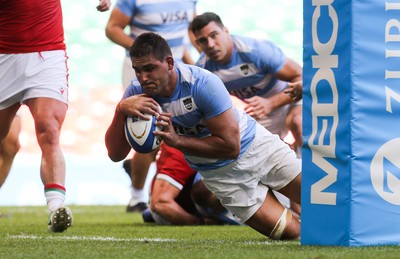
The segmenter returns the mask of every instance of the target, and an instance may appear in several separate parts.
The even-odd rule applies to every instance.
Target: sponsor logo
[[[385,70],[385,80],[387,80],[387,85],[385,85],[386,103],[386,111],[393,114],[393,100],[395,104],[400,103],[400,94],[395,90],[399,88],[398,87],[400,78],[400,71],[398,67],[400,56],[400,49],[399,45],[400,41],[400,20],[398,19],[399,15],[400,7],[400,3],[395,3],[385,2],[385,9],[388,16],[390,17],[386,23],[385,30],[385,54],[387,62],[387,67]]]
[[[380,147],[375,155],[372,160],[370,168],[370,175],[373,187],[379,196],[384,200],[392,204],[396,205],[400,205],[400,158],[398,154],[400,153],[400,138],[396,138],[389,141]]]
[[[239,98],[239,99],[243,99],[248,98],[255,95],[259,90],[260,92],[260,88],[259,88],[255,86],[249,86],[251,87],[241,88],[243,89],[231,90],[229,92],[230,94],[235,96]]]
[[[315,7],[313,14],[311,27],[312,35],[312,45],[316,55],[312,55],[312,67],[317,70],[313,77],[310,85],[310,89],[312,100],[311,108],[312,116],[312,132],[308,143],[311,150],[313,163],[326,173],[324,177],[311,186],[311,195],[310,199],[312,204],[336,205],[336,199],[337,193],[324,191],[337,181],[337,168],[328,160],[336,157],[335,153],[337,140],[336,132],[338,125],[339,118],[338,109],[338,93],[335,76],[333,69],[338,67],[339,56],[332,54],[336,45],[338,34],[338,16],[332,4],[335,0],[316,0],[312,2]],[[330,19],[333,24],[330,37],[324,37],[330,39],[326,42],[321,42],[318,33],[318,22],[321,19],[321,15],[329,15],[323,19]],[[332,100],[327,103],[319,100],[318,91],[318,87],[322,84],[321,82],[327,83],[332,93]],[[321,8],[326,8],[330,11],[321,13]]]
[[[175,11],[177,12],[166,13],[162,13],[161,16],[163,24],[174,23],[189,23],[189,16],[190,16],[187,11]]]
[[[180,135],[195,136],[201,133],[206,127],[205,125],[198,124],[192,127],[185,127],[175,124],[173,126],[176,133]]]

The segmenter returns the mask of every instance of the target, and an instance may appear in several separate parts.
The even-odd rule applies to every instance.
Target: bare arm
[[[129,25],[130,19],[130,17],[122,13],[118,8],[114,8],[111,13],[109,20],[106,26],[106,35],[110,40],[126,49],[130,48],[134,41],[131,37],[124,32],[124,28]]]
[[[158,104],[151,98],[143,94],[139,95],[135,95],[127,98],[123,100],[117,105],[113,119],[109,127],[106,132],[105,139],[106,148],[107,148],[110,159],[115,162],[120,161],[127,156],[131,149],[129,144],[126,139],[124,131],[124,125],[126,117],[130,115],[133,116],[137,116],[143,119],[147,119],[148,118],[141,113],[156,115],[158,110]]]
[[[264,98],[259,96],[255,96],[244,100],[247,104],[244,110],[251,116],[257,119],[259,119],[270,114],[273,110],[289,103],[293,102],[292,98],[284,92],[281,92],[268,98]],[[282,69],[278,71],[275,75],[276,78],[287,82],[296,82],[302,80],[302,69],[300,65],[288,57],[285,64]]]
[[[108,151],[108,155],[112,161],[116,162],[120,161],[125,158],[128,154],[130,152],[131,148],[126,139],[124,133],[124,122],[127,116],[120,112],[118,107],[117,107],[111,124],[107,130],[105,137],[105,141],[106,147]]]
[[[296,62],[293,60],[289,58],[287,58],[284,67],[275,74],[275,77],[283,81],[285,81],[291,83],[297,82],[302,80],[302,69],[300,65]],[[274,104],[276,108],[292,102],[294,101],[286,95],[284,92],[282,92],[272,97],[271,96],[271,100]]]
[[[211,134],[211,136],[203,138],[197,138],[178,135],[175,133],[170,120],[171,114],[163,113],[157,119],[156,125],[159,125],[163,127],[163,132],[155,132],[155,134],[161,136],[163,139],[169,146],[174,147],[189,155],[211,158],[232,159],[237,158],[240,152],[240,135],[238,122],[233,108],[231,108],[221,114],[213,118],[206,120],[206,124]]]
[[[199,224],[199,218],[185,211],[174,199],[180,194],[180,190],[166,181],[161,179],[156,179],[152,190],[151,199],[151,210],[170,222],[174,225],[195,225]]]
[[[300,65],[296,62],[290,58],[286,58],[286,62],[282,69],[280,70],[275,74],[276,78],[277,78],[283,81],[290,82],[296,82],[301,80],[302,78],[302,69]]]

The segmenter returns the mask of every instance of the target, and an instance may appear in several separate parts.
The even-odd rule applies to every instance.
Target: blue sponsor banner
[[[303,135],[304,139],[303,154],[302,211],[301,243],[307,245],[329,245],[352,246],[400,244],[400,220],[400,0],[385,1],[369,0],[304,0],[304,53]]]

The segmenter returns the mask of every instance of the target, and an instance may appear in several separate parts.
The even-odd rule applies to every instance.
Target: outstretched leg
[[[292,216],[291,212],[283,207],[270,189],[263,203],[256,213],[251,217],[245,223],[260,233],[272,239],[283,240],[298,240],[300,237],[300,223],[297,218]]]

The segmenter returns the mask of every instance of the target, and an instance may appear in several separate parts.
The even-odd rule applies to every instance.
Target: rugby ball
[[[162,142],[162,138],[153,134],[153,131],[157,130],[161,130],[160,127],[156,127],[154,123],[156,120],[155,116],[147,114],[143,114],[150,120],[145,120],[135,116],[130,116],[126,118],[124,127],[125,131],[125,135],[127,140],[130,145],[136,152],[143,153],[148,153],[158,148]],[[161,112],[161,107],[159,107],[159,108]]]

